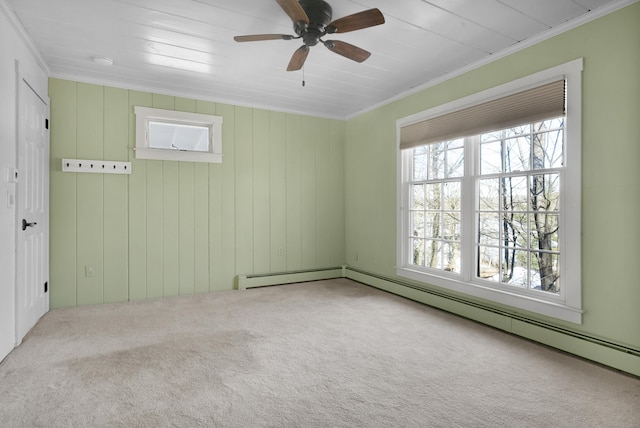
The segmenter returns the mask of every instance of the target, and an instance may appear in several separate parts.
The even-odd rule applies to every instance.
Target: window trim
[[[581,201],[581,115],[582,99],[581,95],[583,60],[580,58],[572,61],[510,82],[400,119],[396,120],[397,150],[397,246],[396,274],[402,277],[520,309],[578,324],[582,322],[580,217]],[[560,243],[564,260],[563,274],[565,278],[560,296],[551,295],[546,298],[542,295],[514,292],[501,288],[495,288],[481,281],[474,281],[469,273],[470,269],[461,275],[451,275],[446,272],[426,272],[413,268],[405,262],[409,258],[406,234],[408,223],[408,187],[406,183],[410,180],[409,155],[410,149],[404,151],[400,149],[400,134],[402,128],[416,123],[545,84],[559,78],[566,79],[567,107],[565,129],[565,173],[561,185],[560,209],[566,217]],[[474,225],[468,216],[473,217],[473,191],[463,196],[462,207],[464,241],[473,236]],[[475,180],[470,173],[476,162],[476,150],[465,144],[465,180]]]
[[[135,106],[134,111],[136,118],[136,137],[135,158],[140,159],[186,161],[197,162],[222,163],[222,128],[223,118],[220,116],[160,109],[140,106]],[[148,125],[150,121],[160,121],[168,123],[194,125],[209,127],[210,131],[210,138],[209,151],[171,150],[150,147],[148,139]]]

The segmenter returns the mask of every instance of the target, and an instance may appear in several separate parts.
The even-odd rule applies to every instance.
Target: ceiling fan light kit
[[[268,34],[237,36],[233,38],[238,42],[259,41],[283,39],[284,40],[302,39],[304,44],[295,51],[286,70],[293,71],[300,70],[303,66],[309,53],[310,48],[320,43],[333,52],[357,62],[363,62],[372,54],[361,48],[339,40],[325,40],[321,38],[328,34],[343,33],[379,25],[385,22],[384,17],[379,9],[375,8],[360,12],[332,21],[332,8],[328,3],[322,0],[275,0],[293,21],[293,28],[296,36],[281,34]]]

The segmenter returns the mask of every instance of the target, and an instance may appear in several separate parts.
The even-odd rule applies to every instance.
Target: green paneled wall
[[[640,282],[637,271],[640,224],[636,217],[640,202],[640,169],[637,165],[640,153],[637,123],[640,115],[640,2],[620,10],[479,68],[380,108],[347,121],[345,161],[349,166],[345,171],[346,199],[346,252],[347,264],[368,272],[394,279],[396,259],[396,181],[397,155],[396,120],[401,118],[578,58],[584,58],[582,122],[582,258],[583,324],[577,325],[531,314],[526,314],[543,322],[640,350]],[[361,162],[363,152],[369,155],[366,162]]]
[[[236,275],[331,267],[344,264],[344,121],[301,116],[50,78],[51,118],[51,304],[53,308],[164,297],[232,289]],[[219,115],[223,117],[223,163],[215,164],[134,159],[135,123],[134,109],[136,105]],[[61,173],[61,158],[132,161],[132,175]],[[86,266],[94,267],[94,276],[87,276]]]

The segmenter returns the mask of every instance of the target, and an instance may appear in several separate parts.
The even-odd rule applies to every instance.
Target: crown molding
[[[70,72],[55,71],[49,76],[52,78],[80,83],[111,87],[119,89],[137,91],[169,96],[189,98],[197,100],[262,110],[266,110],[279,113],[292,114],[302,116],[307,116],[324,119],[345,120],[345,116],[326,114],[319,114],[315,112],[306,110],[281,108],[268,105],[251,102],[243,101],[233,97],[218,97],[209,95],[200,91],[190,90],[184,88],[178,87],[159,86],[152,83],[127,81],[123,81],[106,77],[92,76],[80,76]]]
[[[507,48],[501,50],[488,56],[442,76],[428,81],[416,86],[393,97],[347,116],[345,119],[348,120],[362,115],[440,84],[466,73],[477,69],[535,45],[614,12],[625,7],[640,1],[640,0],[619,0],[590,11],[574,19],[565,22],[537,35],[514,44]]]
[[[0,0],[0,12],[4,15],[11,25],[14,30],[26,45],[32,55],[38,64],[46,74],[47,76],[51,76],[51,70],[39,51],[36,47],[28,33],[14,12],[5,0]]]

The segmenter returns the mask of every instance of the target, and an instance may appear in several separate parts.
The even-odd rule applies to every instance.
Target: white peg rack
[[[115,174],[131,174],[131,162],[112,161],[94,160],[66,159],[62,159],[62,172],[79,172],[92,173]]]

